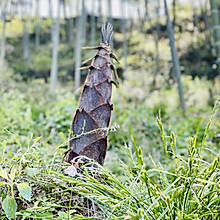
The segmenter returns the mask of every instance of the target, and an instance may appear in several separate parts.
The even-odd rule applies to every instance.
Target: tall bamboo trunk
[[[82,41],[83,35],[82,37],[84,30],[83,32],[84,24],[84,18],[85,8],[85,4],[84,0],[82,0],[81,3],[81,15],[77,17],[76,32],[75,50],[75,67],[74,84],[75,90],[77,90],[80,86],[80,81],[81,77],[79,67],[80,69],[81,61],[81,46],[83,43],[83,39]]]
[[[124,64],[124,70],[128,69],[127,68],[127,56],[128,52],[127,41],[127,31],[126,22],[124,4],[125,1],[123,0],[121,0],[121,14],[122,16],[121,21],[122,25],[123,37],[123,48]]]
[[[65,25],[64,23],[65,30],[65,34],[66,40],[69,44],[70,41],[69,36],[69,32],[68,34],[69,30],[69,18],[67,17],[66,2],[65,0],[62,0],[63,6],[63,10]]]
[[[83,23],[82,28],[82,34],[81,39],[82,37],[82,42],[81,46],[84,46],[86,41],[87,31],[87,25],[88,17],[88,13],[86,5],[86,0],[84,0],[83,14],[83,18],[82,23],[83,21],[82,25]]]
[[[40,15],[39,17],[40,6],[39,1],[41,0],[36,0],[36,20],[35,35],[35,47],[38,48],[40,44]]]
[[[1,36],[1,46],[0,50],[1,48],[0,55],[0,65],[3,65],[5,57],[5,42],[6,38],[5,40],[6,36],[5,38],[6,22],[6,15],[7,1],[5,0],[2,8],[3,24]]]
[[[140,9],[138,5],[138,3],[136,7],[137,7],[137,12],[138,16],[137,21],[137,26],[138,34],[141,34],[142,30],[142,24],[141,20]],[[122,1],[123,3],[123,0]]]
[[[3,24],[1,38],[1,46],[0,61],[1,65],[4,61],[5,57],[5,36],[6,22],[6,17],[5,13],[7,12],[3,12]]]
[[[97,24],[98,22],[98,27],[102,25],[101,24],[105,21],[104,20],[102,13],[102,0],[98,0],[98,20]]]
[[[70,2],[69,5],[70,12],[70,16],[68,26],[68,38],[70,43],[74,42],[73,41],[73,34],[74,24],[73,13],[72,2]]]
[[[108,12],[108,23],[109,21],[112,25],[112,0],[107,0]]]
[[[147,21],[149,17],[148,12],[148,0],[145,0],[144,3],[145,14],[144,15],[144,22],[145,22],[144,27],[144,31],[145,33],[147,29],[146,26],[146,21]]]
[[[68,41],[67,26],[68,21],[66,11],[66,1],[64,0],[62,0],[63,11],[64,19],[65,23],[64,24],[65,36],[67,43]]]
[[[73,41],[73,36],[74,22],[72,17],[69,18],[68,29],[68,38],[70,43],[74,42]]]
[[[159,18],[160,14],[159,16],[160,8],[160,0],[157,0],[157,6],[156,10],[157,14],[156,31],[155,41],[156,55],[156,66],[153,79],[153,85],[157,84],[156,83],[156,77],[160,69],[159,53],[159,47],[158,43],[159,45],[160,31],[160,23]]]
[[[197,9],[195,6],[193,9],[193,14],[194,20],[193,24],[194,22],[194,29],[196,29],[197,31],[198,27],[199,19]]]
[[[217,2],[217,0],[210,0],[211,9],[212,23],[212,28],[214,39],[214,44],[216,52],[217,59],[217,63],[219,63],[220,65],[220,24],[219,6]],[[219,75],[220,73],[220,68],[218,68],[219,70]]]
[[[142,12],[141,14],[142,8],[143,6],[141,2],[138,2],[137,6],[138,20],[139,25],[140,25],[139,29],[140,33],[142,32],[143,33],[145,29],[145,18],[142,17]]]
[[[59,0],[58,3],[57,13],[56,26],[54,30],[53,44],[52,51],[52,60],[51,73],[50,90],[51,94],[56,90],[58,78],[58,50],[60,35],[60,16],[61,0]]]
[[[108,12],[108,16],[107,21],[112,24],[113,24],[113,20],[112,15],[113,17],[112,10],[112,0],[107,0]],[[112,49],[114,48],[114,44],[112,40],[110,44],[110,45]]]
[[[178,89],[180,100],[181,107],[184,113],[185,113],[186,109],[185,103],[184,96],[181,79],[181,74],[180,70],[179,59],[177,53],[177,51],[175,45],[174,31],[172,27],[171,23],[167,6],[167,4],[166,0],[164,0],[165,12],[167,19],[167,29],[170,43],[170,47],[171,51],[173,65],[175,72],[177,80],[178,85]]]
[[[29,24],[30,20],[29,22],[28,9],[28,4],[27,6],[26,4],[25,9],[22,20],[23,26],[23,49],[24,59],[28,62],[28,66],[30,63],[30,45],[29,28]]]
[[[96,31],[96,27],[95,12],[95,8],[94,1],[92,1],[93,5],[92,6],[91,21],[91,30],[90,35],[91,33],[90,38],[91,42],[91,46],[95,45]]]
[[[53,42],[53,32],[54,32],[53,28],[54,24],[53,17],[53,9],[52,0],[48,0],[49,11],[50,21],[50,26],[51,38],[51,42]]]
[[[65,156],[63,160],[66,162],[71,162],[75,157],[82,156],[86,156],[97,161],[99,163],[103,165],[106,153],[107,147],[107,137],[111,114],[112,109],[112,105],[110,104],[112,89],[112,79],[111,74],[113,66],[111,62],[111,55],[110,41],[112,34],[112,26],[109,24],[106,26],[103,25],[102,30],[102,41],[99,46],[94,49],[99,49],[89,68],[90,69],[86,79],[83,91],[80,98],[78,107],[74,116],[71,128],[72,133],[69,139],[69,149]]]
[[[5,52],[5,38],[6,22],[6,1],[5,3],[5,7],[3,7],[3,24],[1,36],[0,49],[0,85],[2,80],[2,75],[4,72],[4,68]]]
[[[176,0],[173,0],[173,28],[175,31],[176,17]]]
[[[211,48],[210,47],[210,33],[209,28],[210,30],[210,24],[208,19],[207,10],[208,12],[207,6],[207,2],[205,2],[203,12],[205,27],[205,44],[207,49]]]
[[[27,18],[23,18],[22,20],[23,26],[23,47],[24,59],[28,61],[29,64],[30,61],[30,55],[29,40],[29,35],[27,25]]]

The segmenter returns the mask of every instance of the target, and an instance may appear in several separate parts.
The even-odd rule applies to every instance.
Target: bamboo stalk
[[[175,44],[174,31],[172,27],[169,15],[167,4],[166,0],[164,0],[165,12],[167,19],[167,29],[170,42],[170,46],[172,58],[172,62],[173,62],[174,69],[176,76],[178,85],[178,89],[180,101],[181,107],[184,113],[186,112],[186,108],[185,103],[184,96],[181,79],[181,75],[180,68],[179,59],[177,53],[176,47]]]
[[[212,24],[212,28],[214,40],[214,44],[216,52],[217,59],[217,63],[220,63],[220,25],[219,14],[219,10],[218,5],[216,0],[210,0],[211,10]]]

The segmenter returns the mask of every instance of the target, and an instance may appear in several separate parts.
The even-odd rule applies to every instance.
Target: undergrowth
[[[197,144],[198,132],[191,138],[187,147],[188,152],[183,154],[178,152],[176,135],[170,130],[169,137],[165,132],[160,117],[156,118],[166,156],[170,158],[162,162],[156,162],[152,156],[148,156],[148,160],[144,160],[147,156],[142,153],[142,148],[137,146],[135,138],[132,138],[133,147],[125,143],[124,147],[129,163],[119,162],[123,173],[123,181],[114,174],[106,168],[100,166],[92,161],[84,160],[78,161],[75,167],[62,163],[61,160],[63,151],[62,146],[58,147],[55,154],[51,157],[42,157],[40,138],[30,139],[26,146],[19,147],[16,153],[12,152],[6,140],[2,141],[0,149],[1,153],[0,175],[1,219],[5,219],[5,215],[10,219],[118,219],[220,219],[220,154],[212,149],[212,144],[208,140],[210,124],[217,113],[219,107],[218,102],[204,131],[202,141]],[[205,158],[208,151],[209,158]]]

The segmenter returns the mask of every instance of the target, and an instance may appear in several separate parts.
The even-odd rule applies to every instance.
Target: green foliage
[[[71,93],[62,90],[56,97],[46,96],[47,87],[40,80],[32,82],[32,87],[27,89],[23,84],[17,84],[17,90],[9,90],[1,95],[0,120],[2,125],[0,136],[1,141],[0,150],[0,195],[2,199],[2,216],[21,218],[60,219],[93,219],[97,218],[110,219],[165,219],[171,217],[175,219],[219,219],[218,211],[220,207],[219,194],[219,173],[220,166],[218,133],[220,126],[217,102],[209,120],[210,114],[202,111],[197,115],[191,113],[186,117],[181,116],[176,110],[175,114],[168,109],[156,120],[154,107],[150,108],[144,103],[126,102],[121,96],[114,99],[115,109],[111,124],[117,122],[121,128],[109,133],[110,148],[107,154],[106,164],[104,168],[92,163],[92,167],[85,164],[81,167],[76,169],[74,178],[63,173],[69,166],[62,163],[63,152],[66,147],[67,136],[72,114],[77,103]],[[36,84],[41,85],[41,89],[38,91]],[[172,124],[172,129],[166,125]],[[164,143],[166,150],[164,154]]]
[[[30,202],[31,200],[31,189],[27,183],[21,183],[17,184],[17,186],[18,190],[22,197]]]
[[[33,177],[39,173],[39,169],[37,168],[31,168],[27,167],[25,170],[26,174],[31,177]]]
[[[211,216],[214,220],[218,218],[219,201],[218,197],[219,191],[219,177],[218,173],[219,169],[219,161],[219,155],[216,156],[211,164],[206,164],[195,154],[191,158],[191,162],[186,167],[187,162],[183,157],[179,156],[175,158],[176,167],[176,171],[168,171],[164,166],[155,164],[155,168],[151,169],[146,169],[146,165],[137,163],[132,159],[134,165],[130,168],[123,164],[126,180],[125,182],[120,183],[117,178],[107,171],[102,168],[101,172],[105,177],[105,181],[97,183],[92,179],[91,175],[85,175],[83,182],[75,185],[81,186],[81,191],[83,188],[83,195],[95,202],[102,209],[106,219],[116,218],[129,219],[165,219],[169,217],[180,219],[186,218],[187,219],[204,218],[208,220]],[[140,151],[138,157],[142,156]],[[218,167],[213,166],[214,162]]]
[[[174,162],[175,168],[171,170],[167,169],[166,164],[162,165],[157,163],[150,157],[153,167],[149,169],[143,159],[143,152],[137,146],[133,138],[136,157],[134,157],[131,149],[124,146],[132,165],[128,166],[122,162],[120,163],[123,168],[125,180],[121,182],[118,178],[109,171],[97,164],[98,168],[85,165],[79,170],[74,178],[63,174],[64,165],[60,164],[53,165],[49,168],[45,167],[41,168],[35,162],[34,167],[42,171],[28,180],[33,184],[34,194],[41,189],[44,190],[43,195],[32,197],[32,202],[36,206],[16,211],[18,216],[36,217],[47,218],[61,218],[90,219],[82,216],[83,207],[79,210],[80,203],[86,198],[90,200],[92,204],[98,207],[94,210],[90,207],[88,211],[89,212],[104,219],[164,219],[172,216],[173,219],[193,219],[198,218],[211,219],[218,219],[220,206],[219,199],[219,184],[220,154],[214,155],[210,153],[210,163],[202,159],[203,149],[195,147],[195,139],[190,144],[187,155],[173,155],[172,161]],[[3,203],[4,210],[8,217],[13,216],[17,208],[15,200],[11,198],[7,195]],[[21,173],[17,179],[23,179],[28,178],[21,169]],[[72,201],[78,200],[78,204],[72,206]],[[5,203],[10,204],[11,209],[7,210]],[[16,196],[16,201],[20,198]],[[64,204],[67,199],[67,205]],[[62,206],[62,211],[59,211]]]
[[[5,196],[7,197],[3,200],[2,205],[3,210],[4,210],[7,217],[7,218],[11,219],[14,218],[15,214],[17,210],[17,204],[14,198],[10,198],[9,196]]]
[[[189,48],[186,53],[182,55],[181,60],[184,67],[184,74],[190,75],[194,78],[193,79],[197,76],[200,78],[204,77],[210,80],[212,80],[216,78],[219,72],[219,65],[217,65],[216,60],[217,58],[212,55],[212,51],[211,50],[207,50],[208,45],[205,44],[204,40],[200,39],[195,43],[190,45],[189,44]]]

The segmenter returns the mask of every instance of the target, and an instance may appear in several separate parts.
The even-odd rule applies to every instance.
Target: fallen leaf
[[[77,171],[77,170],[72,164],[71,166],[65,169],[64,172],[66,174],[72,177],[74,177],[76,175]]]

